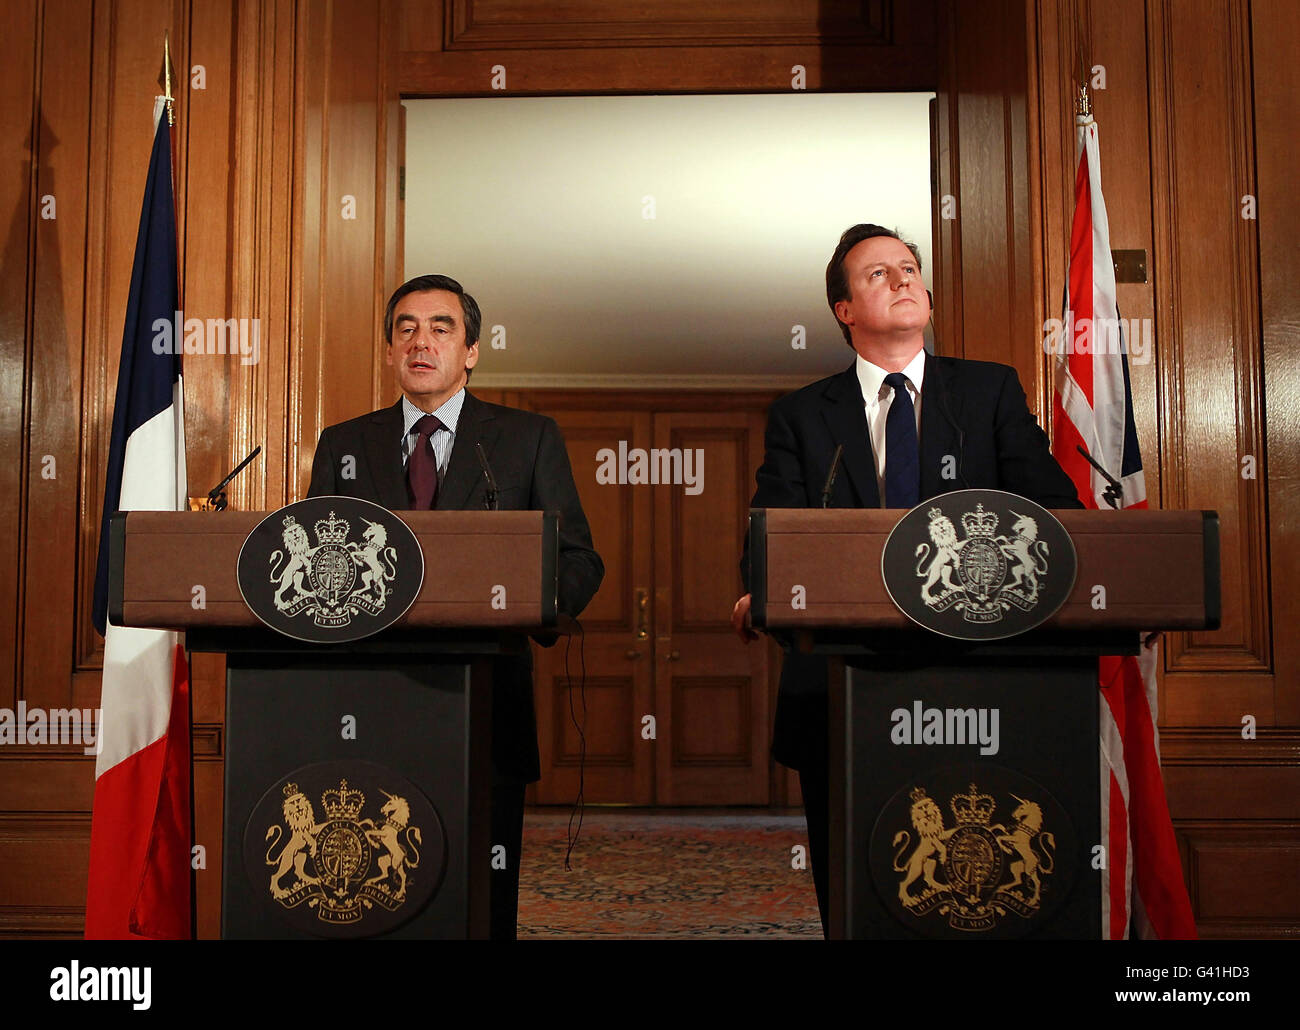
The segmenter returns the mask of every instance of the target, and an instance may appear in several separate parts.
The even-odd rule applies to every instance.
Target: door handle
[[[636,614],[637,626],[635,635],[638,640],[644,640],[649,638],[648,621],[648,611],[649,593],[647,589],[637,587],[635,591],[636,605]]]

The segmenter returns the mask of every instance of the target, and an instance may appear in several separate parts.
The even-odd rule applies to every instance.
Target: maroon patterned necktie
[[[431,440],[432,434],[444,426],[433,414],[426,414],[415,423],[411,431],[418,434],[407,468],[408,483],[415,510],[430,510],[436,502],[438,484],[437,463]]]

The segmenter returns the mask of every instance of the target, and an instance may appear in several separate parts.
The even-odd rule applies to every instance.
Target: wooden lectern
[[[1078,562],[1073,587],[1063,606],[1037,629],[1006,639],[974,643],[948,639],[916,626],[893,602],[882,579],[882,554],[888,536],[905,512],[884,510],[755,509],[750,515],[752,620],[788,648],[828,655],[830,719],[830,936],[845,938],[1101,938],[1101,921],[1100,793],[1098,655],[1137,655],[1140,631],[1216,629],[1219,621],[1218,522],[1212,511],[1054,511],[1073,542]]]
[[[426,574],[414,603],[390,629],[351,644],[308,644],[264,627],[242,598],[236,571],[243,542],[268,513],[142,512],[118,513],[112,521],[110,617],[117,625],[185,630],[189,650],[223,652],[227,657],[222,933],[225,938],[367,937],[487,938],[488,922],[491,688],[494,659],[527,652],[529,634],[561,632],[556,606],[558,538],[555,512],[393,512],[414,532],[424,556]]]

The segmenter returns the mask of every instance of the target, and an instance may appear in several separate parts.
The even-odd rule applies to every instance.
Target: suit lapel
[[[880,503],[874,459],[861,391],[854,364],[827,386],[825,396],[830,403],[822,411],[835,444],[843,444],[843,472],[848,474],[861,507],[879,507]],[[811,484],[819,492],[823,484]]]
[[[365,428],[364,442],[366,463],[374,482],[377,502],[392,510],[410,509],[401,455],[402,406],[400,398],[395,405],[374,413]]]
[[[962,487],[955,464],[961,457],[961,444],[954,421],[960,426],[961,404],[960,392],[952,388],[952,367],[941,358],[927,354],[922,392],[920,448],[921,475],[920,497],[924,500]],[[949,478],[943,477],[946,467],[951,469]]]
[[[435,510],[465,510],[476,487],[484,477],[475,446],[481,443],[490,463],[498,432],[491,409],[467,391],[456,429],[455,438],[446,473],[439,488]]]

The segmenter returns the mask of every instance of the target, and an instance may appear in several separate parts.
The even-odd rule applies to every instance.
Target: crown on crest
[[[991,537],[996,529],[999,519],[997,513],[984,511],[983,505],[979,502],[975,511],[965,513],[961,519],[964,528],[968,536],[982,536]]]
[[[944,517],[943,511],[937,507],[933,507],[928,510],[927,515],[930,521],[933,522]]]
[[[335,512],[331,510],[328,519],[318,520],[315,524],[315,532],[320,543],[342,543],[346,542],[350,526],[346,520],[336,517]]]
[[[282,521],[283,526],[287,528],[295,527],[297,524],[293,515],[285,516]]]
[[[995,799],[990,795],[977,793],[977,786],[971,782],[968,793],[954,795],[950,802],[953,813],[959,823],[970,825],[987,825],[995,810]]]
[[[346,779],[341,779],[339,787],[325,790],[322,794],[322,801],[328,818],[355,821],[365,803],[365,796],[361,791],[348,788]]]

